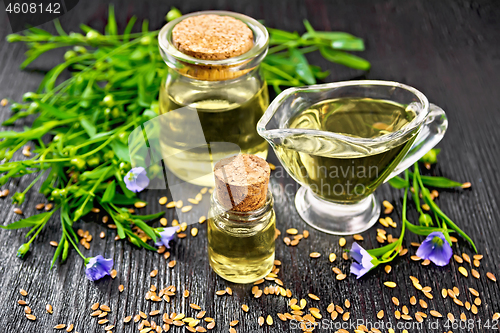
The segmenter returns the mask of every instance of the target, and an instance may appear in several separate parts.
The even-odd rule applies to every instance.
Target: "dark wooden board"
[[[302,222],[293,205],[296,184],[288,177],[273,176],[272,183],[275,192],[278,227],[282,232],[291,227],[310,230],[310,237],[294,248],[287,247],[279,238],[276,255],[283,263],[279,276],[295,297],[308,299],[310,306],[318,307],[327,319],[326,308],[330,302],[343,303],[347,297],[351,303],[351,319],[376,320],[376,313],[383,308],[387,319],[395,326],[393,295],[409,306],[410,295],[426,298],[412,287],[409,275],[417,276],[423,286],[432,286],[435,298],[427,301],[429,307],[445,315],[451,311],[457,319],[462,311],[475,320],[473,328],[453,331],[487,332],[484,323],[500,310],[500,290],[498,284],[484,278],[487,271],[500,275],[498,241],[500,234],[498,176],[500,132],[500,109],[498,101],[500,77],[500,4],[496,1],[325,1],[321,0],[293,1],[254,0],[250,1],[115,1],[119,27],[123,29],[128,18],[134,14],[141,19],[148,18],[155,29],[164,24],[164,15],[173,4],[183,12],[212,9],[233,10],[263,20],[272,27],[303,32],[302,19],[306,18],[319,30],[347,31],[366,39],[367,50],[361,54],[372,62],[372,70],[366,75],[325,61],[318,56],[312,56],[311,61],[332,71],[327,81],[337,81],[358,78],[393,80],[415,86],[448,112],[450,128],[440,146],[443,150],[438,164],[430,173],[473,183],[471,190],[442,191],[438,200],[440,207],[476,241],[480,253],[485,255],[480,270],[481,280],[460,276],[455,261],[445,268],[423,267],[409,258],[415,251],[409,242],[422,240],[412,235],[405,239],[411,253],[395,260],[390,275],[379,269],[358,281],[352,275],[338,283],[331,269],[335,265],[347,273],[350,263],[340,259],[333,265],[326,259],[331,251],[341,256],[338,238],[312,230]],[[115,233],[97,222],[97,216],[75,225],[91,232],[94,237],[89,251],[83,251],[88,256],[102,254],[115,260],[118,277],[91,283],[85,278],[83,263],[75,252],[71,251],[68,261],[48,271],[54,249],[48,241],[58,240],[60,226],[57,218],[43,231],[33,245],[31,253],[23,260],[15,257],[16,250],[24,241],[25,231],[0,231],[0,326],[4,332],[52,332],[54,325],[74,323],[78,332],[104,332],[103,327],[89,317],[91,303],[98,302],[108,304],[112,310],[108,319],[117,326],[114,332],[135,332],[137,325],[122,323],[125,316],[156,309],[193,315],[188,303],[198,303],[217,323],[216,332],[227,332],[230,320],[239,319],[238,332],[289,332],[293,327],[277,318],[276,313],[289,311],[285,297],[269,296],[253,299],[250,286],[226,283],[211,271],[206,258],[206,225],[200,225],[199,235],[176,242],[171,252],[178,265],[171,270],[161,255],[136,248],[128,243],[114,240]],[[25,71],[18,70],[26,47],[20,44],[9,44],[4,41],[10,30],[4,8],[0,4],[0,97],[20,100],[24,92],[35,90],[44,72],[60,61],[62,53],[55,52],[42,58]],[[60,20],[67,30],[76,30],[81,22],[103,29],[108,1],[80,1],[79,5]],[[460,289],[460,299],[474,301],[466,288],[473,287],[480,291],[483,304],[476,317],[439,295],[442,287]],[[161,288],[173,284],[180,292],[170,303],[152,304],[143,297],[151,284]],[[377,191],[378,198],[390,200],[395,206],[394,220],[400,222],[402,193],[385,185]],[[18,303],[20,288],[27,289],[30,306],[38,319],[34,322],[28,321]],[[9,197],[0,200],[2,225],[20,219],[13,211]],[[26,217],[35,214],[35,204],[45,199],[35,191],[30,191],[22,208]],[[162,191],[148,191],[140,195],[150,203],[143,211],[149,213],[157,212]],[[4,185],[13,193],[27,186],[34,176],[27,176]],[[367,248],[377,246],[374,229],[362,235],[366,238],[360,243]],[[258,328],[257,318],[270,314],[274,319],[274,326]],[[193,219],[206,214],[209,198],[205,196],[203,203],[192,212]],[[472,253],[471,248],[461,240],[454,248],[455,253]],[[233,296],[216,296],[215,292],[228,286],[233,289]],[[424,324],[423,332],[448,331],[441,320],[439,330]],[[390,290],[382,285],[387,280],[395,281],[399,288]],[[54,312],[51,316],[43,310],[48,302],[54,306]],[[314,251],[322,253],[321,259],[311,259],[307,254]],[[306,293],[317,294],[322,301],[310,301]],[[9,117],[8,108],[1,108],[0,119]],[[187,288],[192,293],[187,300],[179,294]],[[412,206],[408,217],[414,221],[418,218]],[[149,274],[155,268],[160,272],[156,278],[150,278]],[[251,308],[247,314],[240,309],[243,302]],[[17,131],[29,123],[17,122]],[[171,210],[165,214],[170,223],[173,217]],[[97,236],[102,230],[106,232],[105,240]],[[120,284],[126,286],[122,294],[117,290]],[[184,199],[199,189],[194,186]],[[410,306],[411,314],[421,308]],[[400,229],[390,231],[397,238]],[[273,154],[269,160],[278,165]],[[280,189],[294,189],[280,194]],[[185,328],[172,328],[175,333]],[[420,331],[410,327],[409,332]]]

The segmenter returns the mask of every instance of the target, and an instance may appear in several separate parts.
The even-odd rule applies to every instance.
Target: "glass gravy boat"
[[[295,202],[299,215],[312,227],[330,234],[341,235],[355,234],[367,230],[377,222],[380,212],[380,205],[373,193],[380,185],[409,167],[439,142],[445,134],[448,124],[445,112],[434,104],[430,104],[425,96],[415,88],[395,82],[362,80],[331,83],[288,89],[277,96],[257,124],[257,131],[272,146],[286,171],[302,186],[297,192]],[[390,102],[413,116],[399,128],[384,132],[375,137],[366,138],[335,131],[326,131],[312,127],[298,128],[293,125],[295,117],[319,103],[342,99]],[[360,119],[352,119],[354,123]]]

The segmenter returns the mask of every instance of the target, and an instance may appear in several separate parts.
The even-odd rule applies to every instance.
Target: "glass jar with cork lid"
[[[207,228],[209,262],[213,270],[220,276],[229,281],[237,283],[252,283],[268,275],[273,268],[275,255],[276,220],[273,208],[273,197],[268,188],[270,172],[269,164],[264,160],[254,155],[242,154],[219,161],[214,167],[215,189],[212,195]]]
[[[268,151],[268,143],[257,134],[256,127],[257,123],[268,106],[269,100],[267,86],[259,70],[259,65],[267,53],[269,36],[264,26],[254,19],[241,14],[223,11],[205,11],[185,15],[165,25],[159,33],[160,52],[169,69],[160,91],[160,113],[170,115],[162,126],[168,134],[160,138],[163,160],[172,173],[183,180],[202,186],[214,186],[214,180],[212,170],[215,163],[225,157],[240,153],[254,154],[265,159]]]

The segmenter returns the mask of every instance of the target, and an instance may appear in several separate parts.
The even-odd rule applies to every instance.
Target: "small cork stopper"
[[[242,212],[247,212],[255,210],[261,207],[266,203],[270,172],[270,168],[267,162],[258,156],[246,154],[241,154],[234,157],[223,159],[216,164],[214,170],[215,182],[217,199],[225,209]]]
[[[245,53],[251,49],[253,45],[253,32],[244,22],[229,16],[223,16],[211,14],[205,14],[203,15],[191,16],[178,23],[172,30],[172,40],[176,48],[185,54],[199,59],[210,60],[221,60],[237,56]]]

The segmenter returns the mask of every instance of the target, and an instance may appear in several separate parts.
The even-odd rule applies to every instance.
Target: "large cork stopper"
[[[220,160],[215,166],[214,171],[217,198],[220,203],[225,209],[242,212],[247,212],[255,210],[261,207],[266,203],[270,172],[270,168],[267,162],[258,156],[246,154],[241,154],[236,156]]]
[[[206,14],[188,17],[177,24],[172,31],[172,40],[177,49],[183,53],[199,59],[210,60],[220,60],[242,55],[252,48],[253,44],[253,32],[244,22],[229,16],[223,16],[211,14]]]

